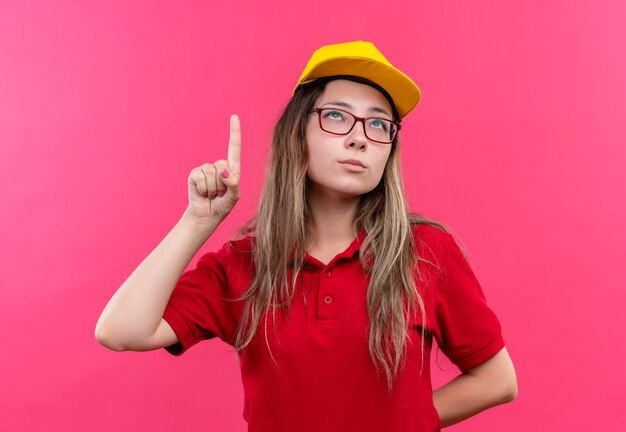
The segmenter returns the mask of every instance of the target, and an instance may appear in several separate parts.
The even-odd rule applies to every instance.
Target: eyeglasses
[[[365,135],[370,140],[379,143],[388,144],[392,143],[397,133],[402,128],[400,124],[386,118],[374,117],[365,118],[356,116],[349,112],[341,109],[333,108],[315,108],[310,113],[317,112],[318,115],[320,128],[324,131],[336,135],[345,135],[349,134],[357,122],[363,122]]]

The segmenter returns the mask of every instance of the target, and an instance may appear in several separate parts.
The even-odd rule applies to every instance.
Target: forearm
[[[144,260],[112,296],[102,313],[96,326],[96,337],[103,345],[122,349],[135,341],[141,341],[151,336],[155,331],[162,317],[168,301],[178,280],[195,254],[215,230],[219,223],[201,226],[194,222],[185,213],[162,241]]]
[[[439,414],[442,427],[446,427],[462,421],[478,413],[494,406],[509,402],[515,397],[504,389],[499,389],[491,382],[481,377],[475,376],[468,374],[461,374],[451,381],[433,392],[433,400],[435,407]]]

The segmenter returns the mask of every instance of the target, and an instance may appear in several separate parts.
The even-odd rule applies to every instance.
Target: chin
[[[309,176],[310,186],[320,192],[332,194],[346,198],[351,198],[358,197],[372,191],[376,187],[378,183],[374,184],[369,184],[370,182],[365,182],[364,179],[349,178],[337,179],[333,179],[336,181],[328,181],[330,179],[325,179],[326,181],[318,181],[312,180]]]
[[[332,187],[325,187],[330,190],[336,194],[347,198],[358,197],[371,191],[375,188],[375,185],[371,187],[366,186],[361,184],[362,185],[344,185]]]

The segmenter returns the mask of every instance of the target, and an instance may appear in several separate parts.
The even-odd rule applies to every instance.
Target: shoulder
[[[218,265],[225,269],[232,267],[233,263],[239,266],[243,264],[250,266],[253,261],[252,253],[254,248],[254,236],[247,234],[245,236],[227,241],[221,245],[218,249],[203,254],[199,259],[199,263],[206,266],[213,265]]]
[[[429,241],[441,241],[445,238],[450,235],[447,231],[434,224],[424,222],[421,222],[413,224],[412,229],[413,234],[414,238]]]
[[[419,255],[422,256],[426,255],[435,258],[439,258],[443,257],[455,242],[451,234],[442,227],[435,224],[427,223],[417,223],[412,226],[412,231],[414,243]]]
[[[253,253],[256,237],[254,234],[249,233],[242,237],[234,239],[227,242],[222,247],[227,250],[231,253],[240,254],[249,254]]]
[[[245,235],[228,241],[223,244],[221,249],[218,252],[218,259],[224,268],[238,271],[251,272],[254,267],[254,252],[256,240],[256,235],[247,232]]]
[[[254,264],[253,249],[254,239],[248,236],[231,240],[224,242],[221,247],[216,250],[208,252],[201,256],[198,261],[197,270],[204,274],[210,274],[220,278],[223,283],[228,285],[228,290],[235,295],[239,295],[244,293],[249,284],[255,268]]]

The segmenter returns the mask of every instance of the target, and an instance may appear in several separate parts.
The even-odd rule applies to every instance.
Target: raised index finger
[[[240,166],[241,142],[240,118],[236,114],[232,114],[230,118],[230,134],[228,152],[228,160],[231,166],[231,169],[237,173],[239,172]]]

